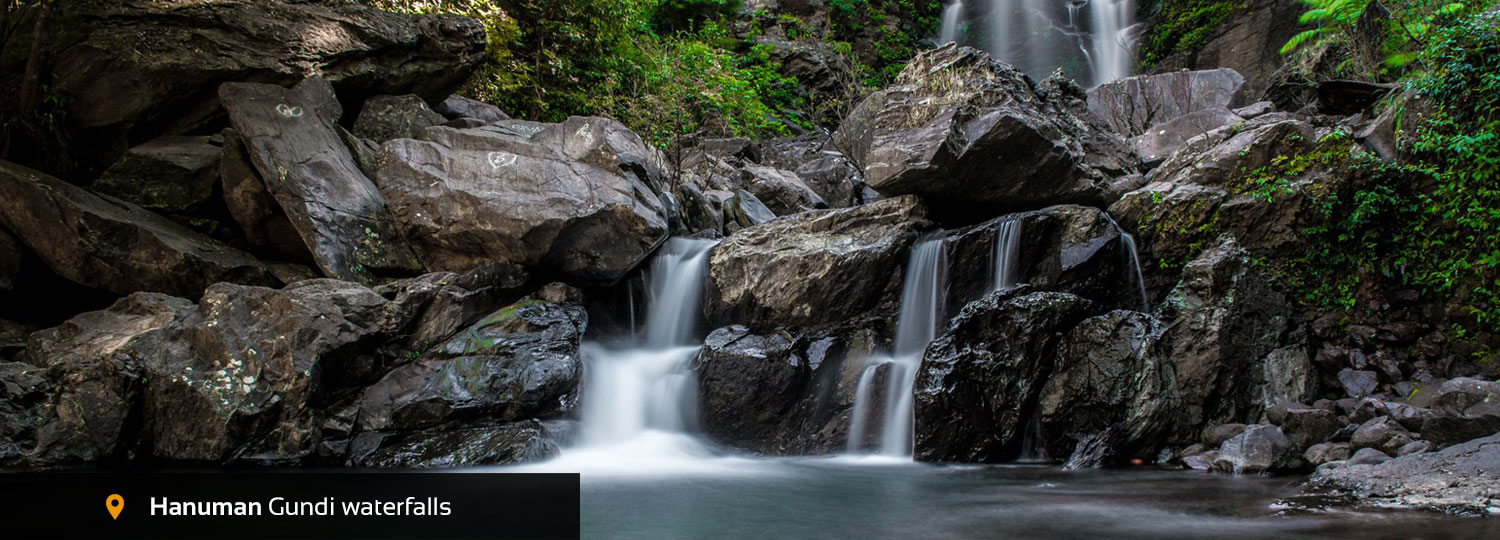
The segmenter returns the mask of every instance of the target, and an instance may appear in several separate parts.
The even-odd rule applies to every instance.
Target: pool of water
[[[1280,500],[1297,495],[1300,477],[1236,477],[1147,468],[1076,472],[1043,465],[937,466],[889,460],[853,458],[713,458],[684,460],[682,468],[659,463],[640,467],[583,468],[581,525],[584,538],[639,539],[710,538],[808,538],[812,539],[1103,538],[1500,538],[1500,520],[1466,518],[1414,511],[1287,508]],[[563,459],[540,468],[563,471],[593,459]]]

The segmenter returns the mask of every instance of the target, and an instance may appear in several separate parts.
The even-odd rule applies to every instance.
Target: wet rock
[[[1101,458],[1107,455],[1143,458],[1153,456],[1162,444],[1164,434],[1173,431],[1178,404],[1169,362],[1155,356],[1155,342],[1161,332],[1160,324],[1148,315],[1126,311],[1116,311],[1082,321],[1063,337],[1051,375],[1041,390],[1038,406],[1040,442],[1049,456],[1078,455],[1085,442],[1078,435],[1109,432],[1109,436],[1094,437],[1094,443],[1106,445],[1108,449],[1092,453]]]
[[[353,133],[358,136],[378,143],[397,138],[418,138],[426,128],[443,124],[446,120],[444,116],[432,110],[421,97],[414,95],[375,96],[366,100],[353,126]]]
[[[1028,284],[1038,289],[1069,292],[1106,305],[1129,309],[1142,309],[1145,301],[1139,291],[1128,245],[1119,228],[1105,213],[1095,208],[1069,205],[1061,205],[1030,212],[1004,216],[948,234],[949,286],[951,298],[961,301],[977,298],[995,287],[997,237],[1003,227],[1011,227],[1016,238],[1010,271],[1013,284]]]
[[[761,335],[752,334],[745,326],[729,326],[711,332],[693,362],[699,390],[701,421],[705,432],[716,440],[742,448],[774,452],[774,443],[782,418],[797,402],[810,371],[804,360],[794,352],[792,338],[784,333]]]
[[[223,150],[204,136],[175,136],[159,138],[131,148],[120,161],[109,167],[91,187],[94,191],[115,197],[151,209],[178,212],[184,212],[196,209],[211,199],[218,180],[220,158]]]
[[[847,209],[816,211],[778,219],[734,233],[711,251],[709,264],[710,290],[705,307],[711,324],[742,323],[756,331],[781,326],[807,326],[844,321],[878,306],[882,301],[893,300],[900,286],[900,267],[905,263],[910,245],[922,230],[929,227],[924,206],[915,197],[903,197]]]
[[[1216,448],[1223,444],[1223,442],[1241,434],[1245,431],[1246,425],[1239,423],[1231,423],[1212,426],[1204,430],[1201,439],[1204,445],[1211,448]]]
[[[123,141],[144,141],[163,135],[181,134],[212,123],[221,116],[215,93],[223,82],[248,81],[288,85],[315,74],[327,78],[346,96],[418,94],[429,100],[440,100],[462,84],[483,61],[486,42],[483,26],[473,19],[446,15],[399,15],[353,4],[249,0],[225,0],[212,2],[69,2],[54,9],[49,88],[66,99],[67,119],[100,145],[77,145],[83,161],[112,161]],[[28,32],[15,32],[11,41],[29,39]],[[6,72],[20,73],[20,65],[7,65]],[[11,62],[24,61],[24,55],[7,55]]]
[[[1280,426],[1295,450],[1301,451],[1308,448],[1314,444],[1328,440],[1342,425],[1333,413],[1322,409],[1308,408],[1288,408]]]
[[[571,412],[582,371],[580,346],[587,319],[584,309],[579,305],[528,298],[499,310],[445,342],[430,349],[413,362],[397,368],[362,392],[356,426],[360,431],[422,430],[453,422],[476,421],[507,422],[532,418],[557,418]]]
[[[1088,91],[1088,110],[1118,132],[1131,138],[1160,128],[1165,124],[1196,113],[1228,113],[1231,106],[1237,103],[1239,95],[1246,79],[1233,69],[1222,68],[1202,71],[1178,71],[1129,77],[1100,85]]]
[[[1373,506],[1397,505],[1451,512],[1481,514],[1493,511],[1495,493],[1500,492],[1500,476],[1494,473],[1500,469],[1500,433],[1454,446],[1443,450],[1409,455],[1378,464],[1317,471],[1305,486],[1313,491],[1352,496],[1363,503]]]
[[[893,86],[868,97],[851,112],[835,135],[832,143],[863,167],[865,183],[885,196],[914,194],[950,204],[1017,207],[1064,203],[1097,203],[1107,179],[1132,169],[1137,160],[1118,136],[1091,122],[1086,111],[1060,96],[1038,92],[1023,74],[977,50],[948,45],[913,58]]]
[[[228,247],[130,203],[95,194],[33,170],[6,162],[0,162],[0,223],[53,272],[76,283],[121,294],[139,291],[152,291],[197,298],[211,283],[226,282],[269,285],[277,282],[268,269],[250,255]]]
[[[1412,435],[1404,427],[1387,417],[1378,417],[1362,423],[1351,437],[1351,447],[1356,450],[1363,448],[1374,448],[1386,454],[1395,454],[1400,448],[1413,440]]]
[[[1188,456],[1182,459],[1183,466],[1191,470],[1204,471],[1208,471],[1213,469],[1213,464],[1217,457],[1217,450],[1195,455]]]
[[[1500,432],[1500,383],[1470,378],[1459,377],[1446,382],[1439,388],[1432,400],[1431,415],[1423,421],[1421,431],[1424,439],[1433,442],[1439,448]]]
[[[1350,446],[1348,443],[1327,442],[1311,445],[1303,454],[1304,459],[1313,467],[1318,467],[1330,462],[1346,460],[1350,457]]]
[[[268,84],[230,83],[219,88],[219,94],[259,176],[284,211],[323,273],[333,278],[371,283],[381,274],[417,274],[422,268],[398,230],[380,193],[360,169],[332,124],[343,114],[330,84],[322,78],[310,78],[290,89]]]
[[[1392,460],[1391,456],[1379,450],[1372,448],[1363,448],[1356,451],[1347,461],[1347,465],[1373,465],[1382,463]]]
[[[449,120],[464,118],[474,119],[486,124],[494,123],[510,119],[510,117],[497,107],[493,105],[461,96],[455,95],[447,98],[431,109]]]
[[[605,118],[573,117],[558,125],[510,121],[474,129],[430,128],[422,141],[402,139],[387,142],[380,151],[378,183],[401,228],[429,269],[460,272],[497,261],[557,273],[581,283],[613,283],[643,260],[669,233],[665,207],[652,190],[662,179],[662,159],[659,153],[622,125]]]
[[[1032,415],[1025,404],[1036,400],[1043,388],[1062,332],[1077,325],[1095,309],[1089,301],[1066,293],[1040,292],[1017,296],[1018,290],[993,292],[965,307],[953,320],[949,329],[928,346],[915,380],[915,456],[923,461],[992,462],[1012,459],[1019,454],[1024,425]],[[1150,381],[1143,383],[1145,389],[1160,383]]]
[[[557,456],[561,447],[557,439],[562,434],[546,423],[533,420],[500,425],[433,430],[384,436],[372,434],[365,436],[363,442],[372,446],[368,452],[360,451],[348,461],[350,466],[385,468],[424,468],[443,469],[492,465],[503,465],[539,461]]]
[[[529,276],[522,269],[504,265],[487,265],[463,274],[449,273],[436,273],[392,282],[375,288],[376,292],[389,299],[402,320],[411,321],[404,331],[406,350],[421,353],[504,306],[513,303]]]
[[[1300,453],[1291,444],[1278,427],[1267,425],[1249,425],[1244,432],[1224,442],[1220,447],[1214,462],[1214,470],[1238,474],[1258,474],[1296,468],[1300,461]]]

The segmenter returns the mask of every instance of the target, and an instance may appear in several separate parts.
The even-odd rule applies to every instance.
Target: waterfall
[[[1095,84],[1100,84],[1129,76],[1132,62],[1132,55],[1129,32],[1135,7],[1130,0],[1090,0],[1090,9],[1092,20],[1092,68]]]
[[[673,448],[655,448],[661,451],[686,451],[697,442],[686,434],[696,426],[696,383],[689,365],[700,345],[693,342],[700,309],[700,298],[707,269],[708,253],[715,243],[705,240],[673,238],[661,248],[648,269],[647,312],[644,342],[638,347],[612,350],[593,343],[586,344],[584,350],[586,367],[580,431],[582,447],[593,447],[628,444],[634,441],[671,439]],[[645,444],[642,451],[651,451],[653,444]]]
[[[953,0],[945,5],[942,14],[940,29],[937,42],[941,44],[958,41],[959,33],[959,29],[962,22],[964,7],[962,0]]]
[[[1016,286],[1019,282],[1019,248],[1021,228],[1021,217],[1000,222],[997,226],[996,233],[996,242],[994,246],[994,283],[993,290],[1003,290]]]
[[[1121,231],[1122,244],[1128,261],[1133,271],[1134,277],[1139,293],[1141,304],[1141,312],[1149,312],[1149,300],[1144,282],[1142,269],[1140,264],[1137,246],[1133,235]]]
[[[905,457],[912,456],[913,418],[913,385],[925,348],[935,337],[942,320],[947,288],[946,238],[940,233],[920,242],[912,248],[904,280],[893,356],[871,357],[864,370],[858,384],[847,446],[850,453],[866,452],[871,435],[880,434],[873,453],[890,456]],[[870,430],[869,419],[874,415],[876,402],[880,404],[878,432]],[[880,380],[882,374],[885,384],[882,399],[876,400],[875,386]]]

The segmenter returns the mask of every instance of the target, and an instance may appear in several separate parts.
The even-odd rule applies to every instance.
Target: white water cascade
[[[1142,312],[1150,313],[1149,300],[1144,282],[1143,274],[1139,259],[1138,249],[1133,235],[1121,231],[1121,236],[1128,261],[1130,265],[1140,298]]]
[[[939,35],[937,41],[940,44],[944,44],[958,41],[960,28],[964,11],[964,4],[962,0],[953,0],[944,6],[941,19]]]
[[[937,43],[951,42],[983,48],[995,58],[1011,64],[1034,77],[1045,77],[1060,68],[1086,85],[1097,85],[1131,75],[1133,61],[1135,0],[988,0],[967,5],[961,0],[952,0],[944,5]]]
[[[913,247],[906,270],[893,355],[871,357],[863,371],[858,384],[847,446],[849,453],[871,453],[885,456],[909,458],[912,454],[913,430],[913,384],[925,348],[936,336],[947,295],[947,275],[946,239],[941,235],[918,243]],[[876,386],[882,375],[886,384],[879,397]],[[878,434],[878,441],[872,448],[869,441]],[[871,420],[879,420],[877,425],[871,425]]]
[[[1132,60],[1131,32],[1133,24],[1134,4],[1131,0],[1090,0],[1092,49],[1091,54],[1093,75],[1096,85],[1130,76]]]
[[[997,226],[996,233],[996,242],[994,248],[994,290],[1003,290],[1016,286],[1019,282],[1019,248],[1021,232],[1021,221],[1020,217],[1000,222]]]
[[[663,470],[677,471],[714,456],[714,452],[691,434],[697,423],[696,381],[689,365],[701,344],[694,341],[708,258],[714,241],[674,238],[661,248],[648,269],[647,312],[644,339],[637,345],[611,349],[592,342],[584,345],[585,373],[579,445],[564,450],[559,458],[544,465],[549,469],[624,472]]]

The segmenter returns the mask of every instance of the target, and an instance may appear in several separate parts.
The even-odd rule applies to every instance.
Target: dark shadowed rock
[[[567,433],[559,432],[557,425],[531,420],[500,425],[443,429],[388,435],[369,434],[360,440],[368,449],[351,444],[358,453],[350,458],[348,465],[361,467],[439,469],[511,464],[544,460],[556,456],[562,447],[557,438]]]
[[[1039,289],[1067,292],[1110,306],[1140,310],[1143,303],[1125,241],[1118,226],[1102,211],[1089,207],[1062,205],[1026,213],[1003,216],[984,223],[949,233],[949,295],[960,301],[976,298],[995,287],[996,238],[1002,226],[1019,227],[1011,271],[1014,284],[1027,284]]]
[[[268,269],[250,255],[228,247],[130,203],[89,192],[36,171],[6,162],[0,164],[0,226],[9,231],[56,274],[80,284],[122,294],[138,291],[152,291],[197,298],[211,283],[224,282],[270,285],[277,282]]]
[[[10,466],[20,464],[36,439],[36,430],[41,426],[49,407],[52,390],[44,369],[28,363],[0,361],[0,465]]]
[[[1241,423],[1229,423],[1212,426],[1204,429],[1201,440],[1204,445],[1210,448],[1217,448],[1226,441],[1244,432],[1246,425]]]
[[[511,118],[497,107],[493,105],[461,96],[454,95],[449,97],[434,107],[433,110],[450,120],[465,118],[477,120],[485,124],[494,123]]]
[[[1461,377],[1446,382],[1438,390],[1432,401],[1431,415],[1423,421],[1421,429],[1423,438],[1441,447],[1500,432],[1500,383]]]
[[[1269,425],[1249,425],[1244,432],[1224,442],[1220,447],[1214,462],[1215,470],[1236,474],[1258,474],[1286,470],[1296,468],[1300,463],[1301,458],[1298,449],[1294,448],[1278,427]]]
[[[414,95],[375,96],[366,100],[353,126],[353,133],[358,136],[378,143],[397,138],[418,138],[426,128],[443,124],[446,120],[444,116],[432,110],[421,97]]]
[[[219,176],[225,204],[231,217],[237,224],[249,243],[291,260],[313,263],[313,258],[306,245],[274,196],[267,189],[249,156],[243,141],[235,130],[227,129],[223,132],[224,144]]]
[[[923,461],[996,462],[1015,458],[1020,453],[1023,428],[1033,413],[1028,406],[1042,393],[1062,332],[1077,325],[1095,309],[1089,301],[1064,293],[1041,292],[1017,296],[1018,289],[994,292],[966,306],[952,322],[948,330],[928,346],[915,381],[915,456]]]
[[[1120,134],[1129,137],[1136,137],[1187,115],[1202,112],[1229,112],[1230,106],[1237,106],[1246,79],[1232,69],[1220,68],[1200,71],[1178,71],[1129,77],[1106,83],[1089,90],[1087,99],[1089,111]]]
[[[375,288],[376,292],[391,300],[401,320],[411,321],[405,332],[405,347],[410,351],[423,352],[506,305],[513,303],[519,294],[518,289],[526,282],[528,275],[520,268],[499,264],[484,266],[463,274],[440,272],[392,282]]]
[[[15,286],[17,278],[21,271],[23,254],[17,240],[4,230],[0,228],[0,292],[9,291]]]
[[[741,448],[768,449],[774,446],[773,439],[783,416],[796,404],[810,371],[803,359],[794,352],[792,338],[784,333],[754,335],[745,326],[731,326],[711,332],[693,363],[700,394],[700,419],[704,431],[715,439]]]
[[[444,15],[403,16],[353,4],[270,0],[226,0],[210,2],[159,2],[133,0],[120,2],[65,2],[54,9],[50,89],[65,97],[69,121],[104,140],[106,164],[117,141],[141,142],[161,135],[182,134],[220,118],[216,91],[224,82],[247,81],[289,85],[315,74],[326,78],[347,96],[417,94],[434,101],[442,99],[463,83],[483,60],[486,42],[483,26],[473,19]],[[26,51],[19,41],[29,39],[30,32],[11,32],[5,51]],[[6,72],[19,73],[25,55],[4,55]],[[100,148],[82,144],[90,154],[100,154]]]
[[[873,308],[899,290],[901,265],[906,261],[908,248],[922,230],[929,227],[924,206],[914,197],[904,197],[848,209],[816,211],[777,219],[736,233],[714,248],[710,255],[710,290],[705,307],[712,324],[743,323],[755,331],[784,325],[807,326],[844,321]]]
[[[1374,506],[1398,505],[1450,512],[1478,514],[1493,512],[1495,494],[1500,492],[1500,476],[1494,473],[1500,469],[1500,434],[1457,445],[1440,451],[1414,454],[1372,465],[1356,465],[1317,471],[1305,487],[1313,491],[1352,496],[1363,504]]]
[[[755,195],[744,190],[735,190],[732,197],[723,203],[724,230],[725,234],[732,234],[741,229],[769,222],[777,218],[776,214],[763,204]]]
[[[853,109],[834,136],[833,145],[862,167],[867,185],[886,196],[913,194],[954,204],[1017,207],[1064,203],[1098,203],[1106,180],[1135,167],[1136,159],[1118,136],[1091,122],[1079,101],[1038,90],[1027,77],[977,50],[949,45],[921,54],[907,65],[894,86],[871,95]]]
[[[223,150],[217,145],[210,143],[209,137],[172,136],[159,138],[131,148],[120,161],[111,166],[90,186],[94,191],[113,196],[152,209],[183,212],[195,209],[211,199],[218,180],[220,160]]]
[[[505,422],[530,418],[555,418],[571,412],[582,371],[580,345],[587,318],[583,308],[576,304],[526,299],[497,311],[444,343],[433,347],[413,363],[395,369],[377,383],[365,389],[359,401],[358,428],[362,431],[409,431],[427,429],[451,422],[481,420]]]
[[[1332,115],[1348,115],[1360,113],[1375,105],[1373,104],[1398,86],[1393,84],[1384,84],[1353,80],[1331,80],[1318,82],[1316,89],[1318,111]]]
[[[1329,439],[1342,424],[1337,420],[1337,416],[1330,411],[1314,408],[1288,408],[1281,422],[1280,427],[1296,451],[1302,451],[1317,443],[1321,443]]]
[[[359,168],[333,125],[343,112],[327,80],[312,77],[290,89],[268,84],[227,83],[218,92],[261,180],[280,205],[325,275],[335,278],[370,283],[380,274],[420,274],[421,266],[401,236],[379,192]]]
[[[1063,336],[1051,374],[1040,394],[1038,409],[1041,443],[1049,456],[1077,455],[1075,446],[1084,443],[1081,437],[1110,431],[1109,436],[1095,437],[1095,441],[1109,446],[1109,454],[1125,457],[1153,457],[1165,440],[1164,434],[1173,431],[1178,406],[1173,376],[1168,362],[1155,356],[1155,343],[1162,332],[1158,322],[1146,314],[1126,311],[1115,311],[1083,321]]]
[[[510,121],[474,129],[430,128],[421,140],[397,139],[381,148],[379,185],[403,230],[429,269],[461,272],[495,261],[561,273],[572,280],[594,283],[613,283],[643,260],[668,234],[667,212],[652,190],[662,182],[661,154],[619,123],[605,118],[575,117],[557,125]]]

